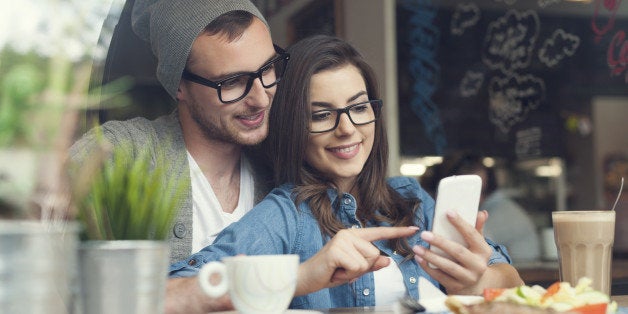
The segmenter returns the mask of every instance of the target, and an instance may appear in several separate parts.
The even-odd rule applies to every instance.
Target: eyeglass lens
[[[244,97],[249,92],[254,80],[259,77],[264,88],[270,88],[280,81],[286,66],[287,58],[280,56],[267,64],[254,73],[247,73],[238,75],[223,81],[219,84],[218,91],[219,96],[222,102],[234,102]]]
[[[350,121],[355,125],[364,125],[375,121],[377,117],[377,112],[378,108],[382,103],[378,100],[372,100],[367,102],[359,103],[348,106],[344,108],[320,110],[312,112],[310,124],[310,132],[315,133],[320,133],[334,130],[338,125],[340,119],[339,115],[346,113],[349,117]]]

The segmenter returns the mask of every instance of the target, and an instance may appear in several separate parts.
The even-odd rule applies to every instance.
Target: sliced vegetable
[[[560,289],[560,282],[555,282],[547,288],[546,293],[542,296],[541,301],[542,302],[543,302],[550,297],[557,293]]]
[[[611,300],[607,294],[596,290],[591,287],[591,280],[587,278],[581,278],[575,286],[571,286],[569,282],[555,282],[546,289],[538,285],[530,286],[524,285],[507,289],[495,288],[483,290],[485,302],[506,302],[531,306],[546,309],[551,309],[558,312],[565,312],[567,311],[580,314],[607,314],[616,313],[617,309],[617,303]]]
[[[520,302],[518,303],[534,306],[539,306],[541,303],[542,294],[541,296],[534,288],[528,286],[522,285],[524,286],[519,286],[516,291],[517,296],[521,298]]]
[[[485,290],[484,288],[483,295],[486,302],[492,301],[503,293],[503,292],[507,290],[504,288],[486,288]]]
[[[608,303],[600,303],[596,304],[589,304],[571,309],[570,312],[578,313],[583,314],[606,314]]]

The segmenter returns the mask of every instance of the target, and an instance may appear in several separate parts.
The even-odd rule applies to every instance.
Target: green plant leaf
[[[177,212],[189,187],[188,180],[183,179],[181,174],[172,174],[167,172],[168,164],[185,162],[167,160],[161,150],[152,151],[145,149],[136,152],[130,144],[122,144],[112,148],[100,166],[93,170],[87,187],[75,187],[76,191],[88,191],[76,194],[79,217],[85,227],[85,238],[96,240],[116,240],[139,239],[166,240]],[[104,135],[98,134],[99,141],[104,141]],[[108,151],[102,148],[101,153]]]

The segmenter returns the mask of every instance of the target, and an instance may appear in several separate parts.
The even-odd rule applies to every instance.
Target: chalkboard
[[[457,149],[473,149],[489,155],[518,159],[565,155],[565,133],[579,132],[584,135],[591,132],[591,98],[598,95],[628,95],[628,1],[614,0],[594,0],[587,3],[562,0],[484,0],[459,1],[433,0],[397,0],[397,26],[400,142],[402,155],[441,155]]]

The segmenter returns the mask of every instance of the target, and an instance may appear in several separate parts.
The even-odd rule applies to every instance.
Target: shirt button
[[[192,259],[188,261],[188,265],[191,266],[193,266],[197,264],[197,261],[194,259]]]
[[[410,276],[409,281],[411,284],[415,284],[417,280],[416,279],[415,277],[411,277]]]
[[[344,200],[344,204],[347,205],[351,203],[351,200],[349,198],[345,198]]]
[[[370,293],[370,289],[367,288],[363,290],[363,294],[364,296],[368,296]]]
[[[358,225],[352,225],[351,229],[352,228],[354,229],[358,229],[361,227]]]
[[[180,238],[180,239],[184,238],[187,233],[187,229],[185,225],[183,223],[179,222],[174,225],[173,230],[175,237]]]

